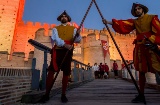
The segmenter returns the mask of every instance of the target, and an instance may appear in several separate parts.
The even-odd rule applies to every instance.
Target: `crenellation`
[[[104,30],[100,30],[100,34],[105,34],[105,31]]]
[[[9,60],[7,60],[8,56],[8,54],[7,53],[3,53],[3,55],[1,51],[0,54],[0,60],[1,64],[0,62],[0,67],[6,67],[10,68],[19,67],[27,67],[31,68],[31,60],[33,59],[29,59],[25,64],[24,58],[25,56],[24,52],[14,52],[12,55],[12,60],[7,61]],[[29,56],[33,58],[33,54],[29,54]]]
[[[20,26],[24,26],[25,25],[25,21],[19,21],[18,25]]]
[[[34,23],[35,27],[40,27],[38,28],[42,27],[42,24],[40,22],[35,22],[35,25]]]
[[[88,29],[88,33],[94,33],[94,30],[92,29]]]
[[[51,28],[54,28],[56,25],[57,24],[51,24]]]
[[[39,28],[35,33],[35,38],[40,37],[38,36],[43,36],[44,34],[45,29],[43,28]]]
[[[89,31],[88,30],[87,28],[84,28],[84,33]]]
[[[34,26],[34,23],[30,21],[28,21],[24,24],[27,26]]]
[[[112,35],[121,35],[119,33],[115,32],[116,33]]]
[[[43,28],[41,28],[37,30],[35,34],[35,40],[36,40],[40,42],[46,42],[50,43],[51,41],[50,37],[45,35],[45,29]]]
[[[98,30],[94,30],[95,35],[96,34],[99,34],[101,32]]]
[[[43,23],[42,27],[46,28],[44,29],[48,29],[52,26],[51,25],[47,23]]]
[[[39,27],[40,28],[41,27],[46,28],[44,27],[48,27],[48,29],[51,27],[55,27],[55,24],[42,23],[38,22],[26,21],[22,21],[18,23],[21,24],[22,22],[22,26],[24,23],[24,26],[30,26],[31,28],[34,27]]]

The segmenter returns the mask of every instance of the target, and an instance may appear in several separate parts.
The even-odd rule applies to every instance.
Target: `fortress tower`
[[[24,8],[25,0],[1,0],[0,5],[1,14],[0,15],[0,35],[1,33],[0,38],[0,51],[8,52],[10,54],[12,51],[12,47],[14,36],[16,33],[16,29],[18,22],[22,20],[23,12]]]
[[[84,63],[87,63],[85,64],[90,63],[92,66],[94,63],[98,63],[98,64],[102,62],[102,63],[106,62],[104,63],[109,63],[110,57],[107,53],[107,56],[105,58],[105,62],[104,59],[102,47],[101,40],[103,40],[107,41],[108,39],[106,34],[104,34],[97,30],[88,30],[88,34],[87,37],[84,38],[83,41],[84,39],[83,44],[83,49],[84,59]]]

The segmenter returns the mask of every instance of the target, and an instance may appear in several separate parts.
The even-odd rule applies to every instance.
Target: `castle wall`
[[[84,56],[83,54],[84,50],[83,52],[83,47],[81,43],[80,44],[76,44],[74,47],[73,55],[73,59],[75,59],[81,62],[85,61],[84,60],[83,56]]]
[[[104,63],[110,64],[110,58],[108,54],[106,55],[105,60],[104,62],[104,59],[103,51],[101,43],[101,39],[97,40],[96,41],[96,36],[97,36],[99,35],[99,38],[102,38],[104,40],[108,40],[106,35],[100,35],[99,34],[100,33],[92,33],[87,36],[87,40],[84,44],[84,53],[83,51],[84,55],[84,63],[86,64],[91,63],[89,64],[94,65],[94,63],[101,64],[99,63],[103,63],[106,62]]]
[[[0,52],[0,67],[7,68],[18,68],[25,69],[23,68],[30,69],[31,69],[32,65],[32,63],[33,53],[31,53],[30,52],[29,57],[28,61],[24,61],[25,54],[23,53],[13,53],[12,58],[12,60],[7,60],[8,56],[7,52]]]
[[[117,34],[119,33],[113,33],[112,31],[112,34],[119,49],[123,56],[125,60],[133,60],[133,51],[134,45],[131,43],[134,41],[135,37],[136,37],[134,33],[129,34],[125,35]],[[109,46],[110,55],[110,59],[117,60],[115,59],[121,60],[120,54],[119,53],[111,37],[110,38],[110,34],[107,32],[105,32],[109,38],[109,44],[110,48]]]
[[[83,62],[87,64],[87,63],[91,63],[92,66],[95,62],[96,61],[97,63],[104,62],[103,53],[101,44],[101,40],[105,40],[109,42],[109,54],[107,53],[105,60],[107,61],[105,61],[110,67],[110,68],[112,67],[112,63],[110,63],[110,60],[115,60],[122,63],[122,60],[118,51],[108,31],[104,28],[103,30],[97,31],[98,30],[85,29],[85,35],[88,35],[84,37],[83,36],[82,43],[83,47],[82,50],[84,54],[84,60]],[[122,35],[111,31],[111,32],[118,47],[121,53],[125,60],[133,60],[133,51],[134,45],[132,43],[135,38],[136,37],[134,32],[131,33],[126,35]],[[119,62],[119,67],[121,67],[120,63]]]
[[[46,23],[42,24],[38,22],[36,22],[34,23],[29,21],[25,23],[26,22],[22,21],[18,23],[17,32],[17,36],[16,34],[13,40],[13,44],[12,46],[13,52],[24,52],[25,54],[25,59],[23,60],[27,61],[29,59],[27,59],[29,55],[29,52],[34,51],[34,47],[28,43],[29,38],[30,39],[34,39],[35,38],[35,34],[36,30],[40,28],[44,28],[45,32],[44,30],[44,35],[47,36],[48,36],[49,30],[48,32],[49,28],[52,28],[56,26],[55,24],[48,24]]]
[[[24,6],[25,0],[1,0],[0,5],[0,12],[1,10],[0,19],[0,35],[1,33],[0,38],[0,51],[8,51],[6,52],[10,53],[12,44],[13,37],[15,32],[16,25],[18,20],[22,15],[23,10]]]

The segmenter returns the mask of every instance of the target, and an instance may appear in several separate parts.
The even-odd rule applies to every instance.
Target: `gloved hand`
[[[64,47],[69,50],[73,49],[73,45],[68,44],[64,44]]]
[[[108,24],[108,21],[106,19],[102,19],[103,24]]]
[[[80,34],[80,30],[79,28],[76,32],[75,36],[78,37]]]
[[[109,21],[105,19],[102,19],[103,24],[108,24],[112,25],[113,24],[112,21]]]

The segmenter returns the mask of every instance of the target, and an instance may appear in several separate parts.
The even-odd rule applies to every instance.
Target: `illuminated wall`
[[[34,50],[33,46],[28,43],[29,38],[30,39],[34,39],[35,37],[35,32],[40,28],[44,28],[45,30],[45,34],[47,37],[48,33],[48,29],[52,27],[53,27],[57,26],[55,24],[51,24],[51,25],[46,23],[42,24],[39,22],[34,23],[32,22],[28,22],[24,23],[24,21],[22,21],[18,23],[17,28],[16,27],[17,32],[14,37],[12,47],[12,51],[15,52],[23,52],[25,53],[25,57],[24,60],[27,61],[28,61],[29,54],[32,50],[33,52]]]
[[[96,43],[98,47],[100,43],[101,44],[99,40],[98,42],[98,39],[103,40],[109,40],[109,47],[110,45],[109,49],[110,55],[107,56],[110,56],[110,59],[115,60],[121,60],[121,58],[119,52],[118,52],[116,47],[111,38],[109,32],[105,29],[98,31],[99,30],[85,29],[84,33],[82,34],[85,36],[86,36],[83,40],[83,47],[86,46],[88,46],[91,42],[95,44]],[[125,60],[133,60],[133,51],[134,45],[132,43],[136,36],[136,34],[134,32],[129,34],[123,35],[116,33],[111,31],[112,34],[118,46],[118,47],[120,50]],[[97,57],[97,56],[96,52],[94,56],[93,54],[93,57]],[[90,34],[93,33],[96,35],[87,35]],[[93,48],[93,50],[92,47],[91,48],[93,51],[94,47]],[[97,51],[99,51],[98,49]],[[88,62],[87,60],[86,62]],[[108,36],[105,36],[106,35]],[[91,40],[93,41],[90,41]]]
[[[0,18],[0,51],[7,51],[9,53],[11,52],[11,48],[14,35],[16,27],[17,22],[21,19],[22,19],[24,6],[25,2],[25,0],[1,0],[0,3],[0,13],[1,11]]]
[[[134,39],[135,39],[135,34],[131,34],[123,35],[116,33],[114,33],[113,36],[117,44],[119,49],[123,56],[125,60],[133,60],[133,51],[134,45],[132,44]],[[117,59],[121,60],[120,54],[119,53],[116,47],[109,34],[105,33],[109,36],[109,44],[110,48],[109,46],[110,54],[110,59],[116,60]]]
[[[29,43],[28,45],[28,39],[34,39],[35,35],[35,31],[40,28],[44,28],[46,31],[45,30],[45,35],[48,35],[48,29],[57,26],[54,24],[48,24],[46,23],[42,24],[39,22],[34,23],[32,22],[24,22],[22,19],[24,10],[25,0],[1,0],[0,3],[0,9],[2,14],[0,16],[0,37],[0,51],[6,51],[10,54],[14,53],[15,52],[23,52],[25,57],[24,58],[25,61],[28,61],[29,54],[32,50],[33,52],[33,45],[32,47]],[[8,56],[10,57],[8,59],[12,60],[12,56]]]

